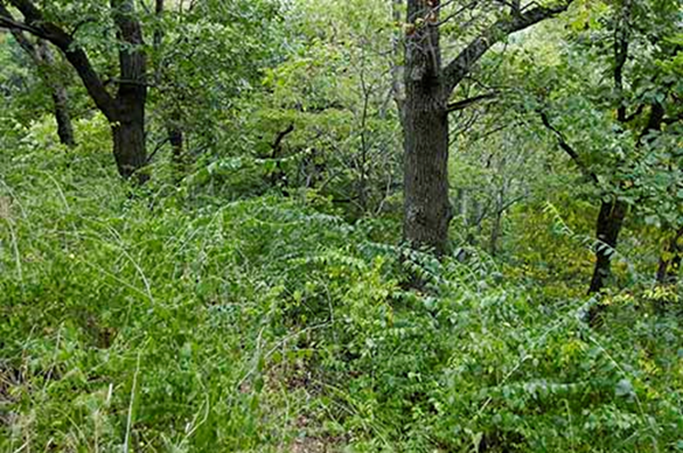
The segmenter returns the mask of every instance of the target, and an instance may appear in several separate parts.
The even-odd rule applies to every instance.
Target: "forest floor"
[[[398,224],[390,219],[364,219],[353,223],[311,207],[303,198],[266,195],[244,199],[200,196],[188,186],[175,187],[158,178],[141,189],[130,189],[112,174],[109,158],[95,144],[68,155],[26,139],[4,155],[0,175],[0,451],[281,451],[304,452],[343,451],[526,451],[683,451],[683,341],[680,306],[669,293],[613,296],[601,328],[588,327],[582,314],[597,301],[584,297],[578,285],[574,294],[549,297],[551,289],[531,280],[510,277],[481,252],[465,263],[409,253],[397,246]],[[422,292],[404,290],[405,275],[417,275],[427,283]]]

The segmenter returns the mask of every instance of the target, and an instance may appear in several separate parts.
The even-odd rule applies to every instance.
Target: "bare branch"
[[[449,113],[465,109],[469,107],[482,101],[492,99],[496,97],[500,94],[497,90],[493,92],[491,92],[475,96],[463,100],[457,101],[452,103],[447,106],[447,112]]]

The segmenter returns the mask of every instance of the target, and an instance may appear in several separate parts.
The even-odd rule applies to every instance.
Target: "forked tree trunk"
[[[110,8],[117,30],[117,36],[121,42],[118,53],[120,76],[117,95],[113,97],[109,92],[93,66],[87,54],[74,39],[73,35],[58,25],[47,20],[40,9],[30,0],[8,0],[9,4],[17,8],[23,14],[25,24],[15,21],[1,0],[0,1],[0,27],[13,28],[18,27],[31,33],[37,37],[49,41],[63,52],[65,57],[77,72],[94,103],[112,125],[113,147],[118,170],[125,179],[136,173],[138,182],[145,182],[149,177],[139,171],[147,162],[145,143],[145,108],[147,92],[146,73],[146,58],[140,22],[136,17],[134,0],[110,0]]]
[[[439,27],[443,24],[439,19],[443,8],[452,3],[440,0],[407,0],[407,13],[404,29],[406,33],[404,74],[406,97],[403,106],[404,158],[404,240],[413,248],[430,249],[439,256],[448,252],[448,227],[453,213],[449,202],[448,159],[449,132],[448,127],[449,100],[454,90],[468,74],[476,63],[494,44],[510,34],[565,11],[572,0],[564,0],[551,6],[537,6],[520,10],[517,3],[512,1],[510,15],[504,15],[471,40],[454,59],[442,67]],[[395,13],[400,2],[394,1]]]

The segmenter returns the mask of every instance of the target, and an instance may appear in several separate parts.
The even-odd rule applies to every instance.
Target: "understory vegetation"
[[[429,2],[426,19],[415,17],[415,1],[202,1],[136,9],[126,0],[107,2],[45,2],[43,19],[36,20],[24,1],[0,2],[0,80],[4,101],[0,115],[0,451],[135,452],[683,452],[683,306],[678,275],[681,253],[681,153],[683,70],[680,3],[643,0],[567,3],[522,26],[527,9],[505,3],[500,11],[487,3]],[[445,19],[437,26],[459,48],[483,36],[500,41],[455,84],[446,122],[446,204],[452,207],[444,238],[423,208],[441,209],[409,181],[426,147],[408,138],[427,120],[409,106],[421,89],[407,66],[420,63],[407,47],[433,13]],[[149,111],[138,132],[129,123],[131,85],[122,67],[145,52],[148,89],[141,106]],[[74,62],[75,49],[85,48],[114,107],[108,108]],[[53,112],[67,90],[71,136]],[[45,27],[46,21],[74,26],[69,40]],[[134,21],[148,34],[146,45],[125,34]],[[476,19],[492,25],[495,34],[470,24]],[[76,15],[115,18],[79,22]],[[54,56],[35,49],[49,44]],[[619,52],[632,52],[620,63]]]

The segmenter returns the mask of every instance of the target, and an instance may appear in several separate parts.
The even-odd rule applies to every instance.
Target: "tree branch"
[[[596,174],[589,169],[582,160],[579,155],[567,142],[563,134],[552,125],[547,115],[544,111],[540,110],[538,112],[541,118],[543,125],[556,136],[560,148],[566,152],[584,174],[590,178],[597,185],[599,181]]]
[[[475,96],[451,103],[447,107],[447,112],[450,113],[457,111],[462,110],[471,106],[479,102],[497,97],[500,93],[496,91],[491,92]]]
[[[87,55],[83,49],[75,45],[73,38],[59,26],[45,20],[41,11],[29,0],[8,0],[10,4],[16,7],[24,17],[24,23],[19,23],[18,28],[28,32],[53,44],[63,52],[66,58],[74,68],[83,82],[89,94],[97,106],[110,121],[115,121],[117,117],[117,104],[113,97],[109,94],[97,73],[94,69]],[[4,7],[0,11],[0,26],[11,28],[7,21],[15,23],[11,26],[16,26],[17,22],[12,20],[7,11]]]
[[[557,15],[565,11],[574,0],[562,0],[553,6],[538,6],[516,15],[503,18],[497,21],[476,38],[454,59],[446,66],[443,72],[443,79],[446,95],[449,96],[452,91],[471,70],[473,66],[484,54],[490,47],[510,34],[527,28],[543,20]]]

